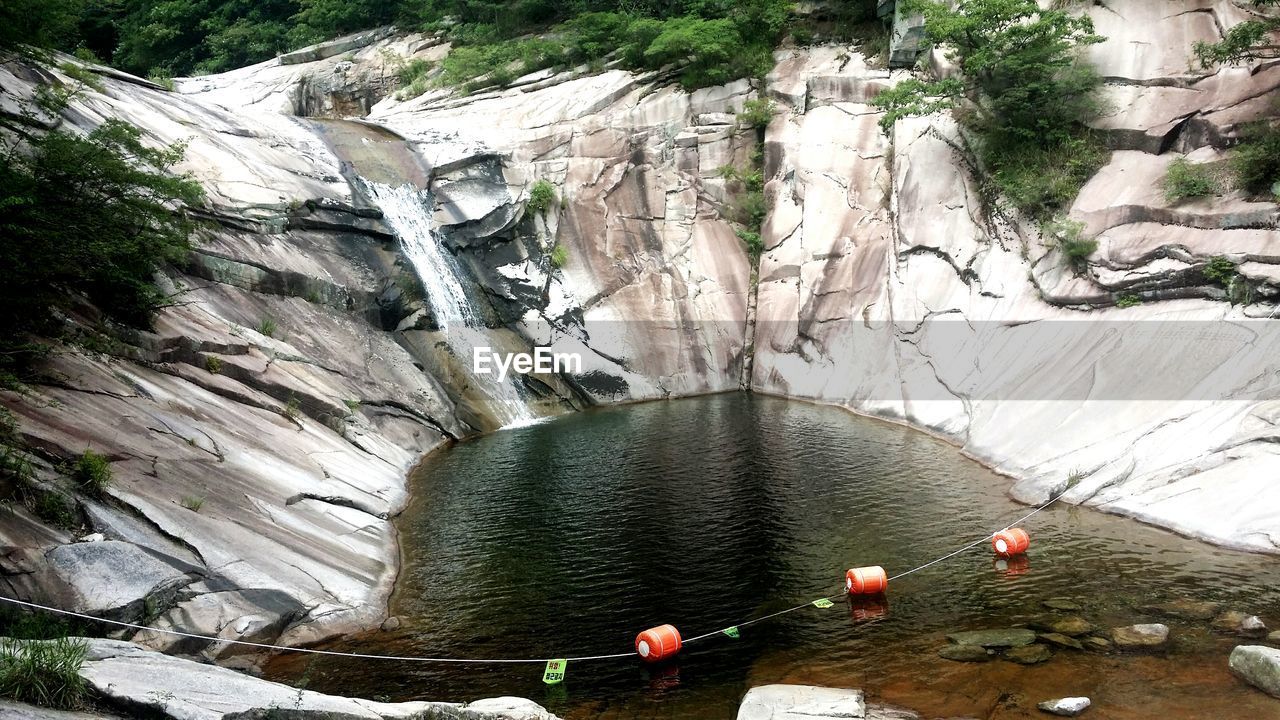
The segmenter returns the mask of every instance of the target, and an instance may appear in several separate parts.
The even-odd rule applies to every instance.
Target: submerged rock
[[[1113,629],[1111,638],[1116,647],[1123,649],[1154,649],[1162,647],[1168,642],[1169,634],[1169,628],[1163,624],[1153,623],[1155,624],[1138,624]]]
[[[992,654],[981,645],[959,644],[952,644],[939,649],[938,656],[948,660],[960,662],[984,662],[992,659]]]
[[[1111,641],[1105,638],[1097,636],[1087,636],[1081,641],[1084,646],[1090,650],[1103,651],[1111,650],[1112,646]]]
[[[1037,706],[1042,711],[1059,716],[1072,717],[1078,716],[1091,706],[1091,700],[1087,697],[1068,697],[1040,702]]]
[[[1020,664],[1029,665],[1041,663],[1050,659],[1053,653],[1048,646],[1041,644],[1033,644],[1012,648],[1005,651],[1001,657],[1006,660]]]
[[[1240,611],[1228,611],[1215,618],[1211,626],[1217,632],[1236,634],[1243,637],[1260,638],[1267,634],[1267,628],[1261,619],[1255,615],[1249,615]]]
[[[1001,648],[1025,646],[1034,643],[1036,639],[1036,633],[1032,630],[1020,628],[966,631],[948,634],[947,638],[953,643],[960,645],[974,645],[989,648]]]
[[[1062,598],[1053,598],[1044,601],[1042,604],[1049,609],[1058,611],[1075,612],[1080,611],[1084,608],[1080,603],[1070,599]]]
[[[1097,628],[1093,624],[1077,616],[1068,616],[1059,618],[1045,618],[1028,623],[1031,628],[1041,631],[1075,637],[1093,632]]]
[[[1144,611],[1176,618],[1190,620],[1208,620],[1212,618],[1219,612],[1221,604],[1209,601],[1198,601],[1186,599],[1179,599],[1173,601],[1151,605],[1144,607]]]
[[[1044,633],[1039,636],[1039,639],[1050,644],[1079,650],[1083,650],[1084,646],[1081,641],[1069,636],[1059,633]]]
[[[1229,666],[1233,674],[1268,694],[1280,698],[1280,650],[1263,646],[1239,646],[1234,648],[1229,658]]]

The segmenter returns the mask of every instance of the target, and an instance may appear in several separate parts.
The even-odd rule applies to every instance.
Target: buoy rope
[[[635,656],[635,651],[609,654],[587,655],[562,658],[507,658],[499,659],[404,656],[360,653],[287,646],[224,638],[97,617],[87,614],[1,596],[0,601],[10,604],[108,625],[215,643],[294,653],[359,659],[462,664],[544,664],[556,660],[575,662],[618,659]],[[686,639],[684,645],[721,634],[727,630],[744,627],[813,606],[817,599]],[[993,532],[958,549],[924,564],[890,577],[889,580],[899,579],[953,557],[990,540]],[[1061,499],[1067,490],[1063,490],[1058,495],[1002,529],[1007,530],[1022,523]],[[842,592],[818,599],[832,601],[843,598],[847,593]]]
[[[995,534],[1012,528],[1026,521],[1062,498],[1071,487],[1068,487],[1032,511],[994,532],[985,535],[960,548],[913,568],[889,577],[888,581],[897,580],[937,564],[990,541]],[[732,628],[739,628],[811,607],[818,600],[813,600],[740,623],[685,639],[683,644],[687,644],[722,634]],[[832,601],[846,597],[845,591],[819,599]]]

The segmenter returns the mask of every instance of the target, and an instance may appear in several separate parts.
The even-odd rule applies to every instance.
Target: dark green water
[[[404,627],[327,646],[336,649],[393,654],[496,658],[589,655],[630,651],[637,631],[670,621],[689,638],[840,590],[847,567],[881,563],[891,575],[926,562],[1001,527],[1029,510],[1005,498],[1006,481],[924,434],[828,408],[741,393],[599,410],[478,438],[431,457],[413,479],[414,502],[399,520],[405,562],[392,606]],[[1102,627],[1151,620],[1142,605],[1182,597],[1217,599],[1280,622],[1280,563],[1274,558],[1230,552],[1098,512],[1057,505],[1027,523],[1033,543],[1022,570],[998,567],[985,545],[891,584],[886,604],[811,608],[743,629],[741,639],[717,637],[688,645],[675,663],[654,669],[634,659],[572,663],[563,686],[543,686],[540,666],[466,666],[283,657],[269,668],[271,676],[293,682],[305,675],[310,689],[380,699],[467,700],[498,695],[528,696],[567,718],[731,718],[747,687],[770,682],[800,682],[865,688],[872,697],[935,715],[968,714],[990,717],[1036,717],[1035,701],[1067,694],[1090,694],[1100,717],[1280,717],[1280,703],[1236,682],[1225,669],[1233,639],[1212,635],[1202,623],[1174,623],[1173,649],[1156,657],[1060,651],[1045,665],[961,664],[935,657],[947,631],[1014,625],[1044,613],[1043,599],[1072,596],[1086,606],[1081,614]]]

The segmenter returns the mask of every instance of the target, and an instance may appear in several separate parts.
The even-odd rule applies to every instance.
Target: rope
[[[522,658],[490,659],[383,655],[282,646],[273,644],[222,638],[101,618],[86,614],[1,596],[0,601],[10,604],[104,624],[173,636],[282,652],[376,660],[464,664],[543,664],[556,660],[575,662],[618,659],[637,655],[635,651],[609,654],[577,656],[565,658]],[[813,606],[815,600],[686,639],[682,643],[687,644],[722,634],[728,629],[744,627]],[[992,533],[924,564],[890,577],[890,581],[902,578],[951,558],[990,540]],[[1068,490],[1064,491],[1001,530],[1007,530],[1026,521],[1062,498]],[[820,599],[834,601],[846,596],[844,591]]]
[[[897,580],[956,556],[988,541],[998,532],[1010,529],[1026,521],[1062,498],[1070,488],[1070,485],[1060,493],[1025,515],[995,532],[986,535],[958,549],[916,567],[889,577],[888,581]],[[686,644],[722,634],[727,630],[735,627],[739,628],[810,607],[818,600],[814,600],[734,625],[683,640]],[[821,599],[832,601],[842,598],[847,594],[842,592]]]

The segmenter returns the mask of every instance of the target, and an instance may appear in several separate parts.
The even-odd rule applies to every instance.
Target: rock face
[[[58,122],[86,130],[108,117],[128,118],[156,142],[188,142],[185,166],[206,187],[208,224],[188,262],[165,277],[182,301],[158,314],[153,330],[112,332],[108,355],[69,348],[53,356],[28,394],[0,393],[33,448],[42,491],[68,491],[55,466],[90,447],[109,456],[116,481],[105,499],[78,498],[75,524],[104,538],[101,549],[71,549],[72,532],[41,521],[19,503],[0,530],[0,590],[14,596],[136,620],[148,606],[160,612],[156,624],[232,639],[306,642],[380,624],[396,566],[396,542],[389,518],[405,504],[405,473],[426,451],[498,425],[422,296],[424,290],[391,227],[360,181],[409,183],[420,191],[434,237],[457,262],[488,342],[512,351],[538,344],[582,356],[581,373],[524,377],[520,389],[537,415],[594,405],[747,388],[823,402],[929,429],[1011,477],[1019,499],[1042,502],[1080,471],[1066,498],[1236,547],[1280,552],[1277,404],[1256,392],[1280,367],[1280,335],[1250,319],[1270,316],[1280,283],[1276,206],[1239,195],[1174,205],[1160,191],[1162,172],[1177,157],[1214,162],[1280,83],[1275,63],[1188,75],[1189,48],[1246,17],[1228,0],[1120,1],[1084,8],[1109,40],[1090,49],[1115,110],[1097,122],[1116,150],[1070,211],[1100,243],[1082,277],[1064,269],[1058,251],[1025,224],[983,204],[962,131],[945,116],[905,120],[885,137],[870,99],[906,75],[870,67],[853,45],[780,50],[763,86],[744,81],[687,93],[661,73],[541,73],[463,98],[438,89],[407,100],[394,95],[396,62],[441,57],[449,47],[430,36],[368,32],[223,75],[178,80],[178,94],[115,72],[81,94]],[[755,269],[725,216],[732,193],[719,169],[750,163],[756,134],[733,120],[745,101],[764,96],[779,110],[765,132],[766,251]],[[42,84],[71,82],[64,72],[11,62],[0,67],[0,111],[12,113]],[[1200,271],[1221,255],[1255,285],[1251,303],[1235,304]],[[112,592],[91,598],[85,582],[126,562],[132,569]],[[558,199],[547,213],[528,213],[525,203],[536,180],[551,181]],[[159,647],[218,656],[236,651],[151,636],[139,638]],[[362,123],[317,122],[307,117],[357,117]],[[182,505],[187,497],[206,499],[198,513]],[[1141,299],[1137,307],[1115,308],[1122,295]]]
[[[465,704],[425,702],[385,703],[326,695],[263,680],[214,665],[202,664],[143,649],[132,643],[90,638],[88,655],[80,674],[104,702],[130,716],[142,715],[183,720],[215,720],[278,713],[300,718],[332,718],[376,720],[394,720],[429,717],[444,720],[555,720],[555,716],[531,701],[515,698],[492,698]]]
[[[1234,674],[1252,685],[1269,694],[1280,698],[1280,650],[1263,646],[1236,646],[1229,657],[1229,667]]]
[[[915,720],[919,716],[906,710],[885,706],[867,705],[860,690],[801,685],[774,684],[750,688],[739,706],[737,720],[820,720],[824,719]]]

